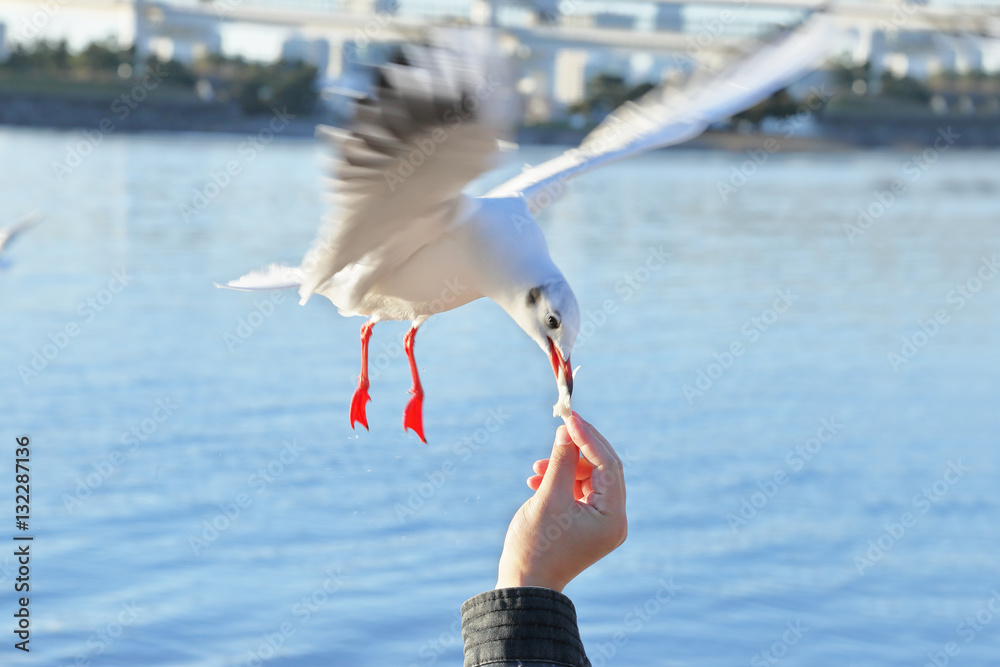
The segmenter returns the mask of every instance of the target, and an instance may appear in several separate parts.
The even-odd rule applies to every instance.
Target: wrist
[[[558,582],[554,578],[523,571],[506,572],[500,571],[495,589],[522,587],[533,587],[550,589],[561,593],[565,586],[565,582]]]

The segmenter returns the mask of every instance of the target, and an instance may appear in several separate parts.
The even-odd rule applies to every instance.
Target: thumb
[[[579,456],[579,449],[572,440],[565,426],[561,424],[557,430],[552,451],[547,469],[538,490],[543,494],[548,495],[553,493],[573,497],[574,487]]]

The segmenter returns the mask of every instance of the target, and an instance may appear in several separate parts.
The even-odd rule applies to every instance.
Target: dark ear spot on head
[[[538,287],[534,287],[529,290],[527,298],[527,302],[529,306],[533,306],[541,295],[541,289]]]

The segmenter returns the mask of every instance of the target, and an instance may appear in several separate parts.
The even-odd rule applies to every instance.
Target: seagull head
[[[580,328],[580,313],[577,300],[571,288],[563,278],[534,286],[526,291],[514,319],[521,327],[542,349],[549,357],[562,396],[572,396],[573,378],[570,356]]]

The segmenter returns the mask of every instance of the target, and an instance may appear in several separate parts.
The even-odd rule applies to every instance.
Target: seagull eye
[[[547,319],[547,326],[551,329],[555,329],[560,326],[560,322],[558,318],[553,315],[549,315]]]

